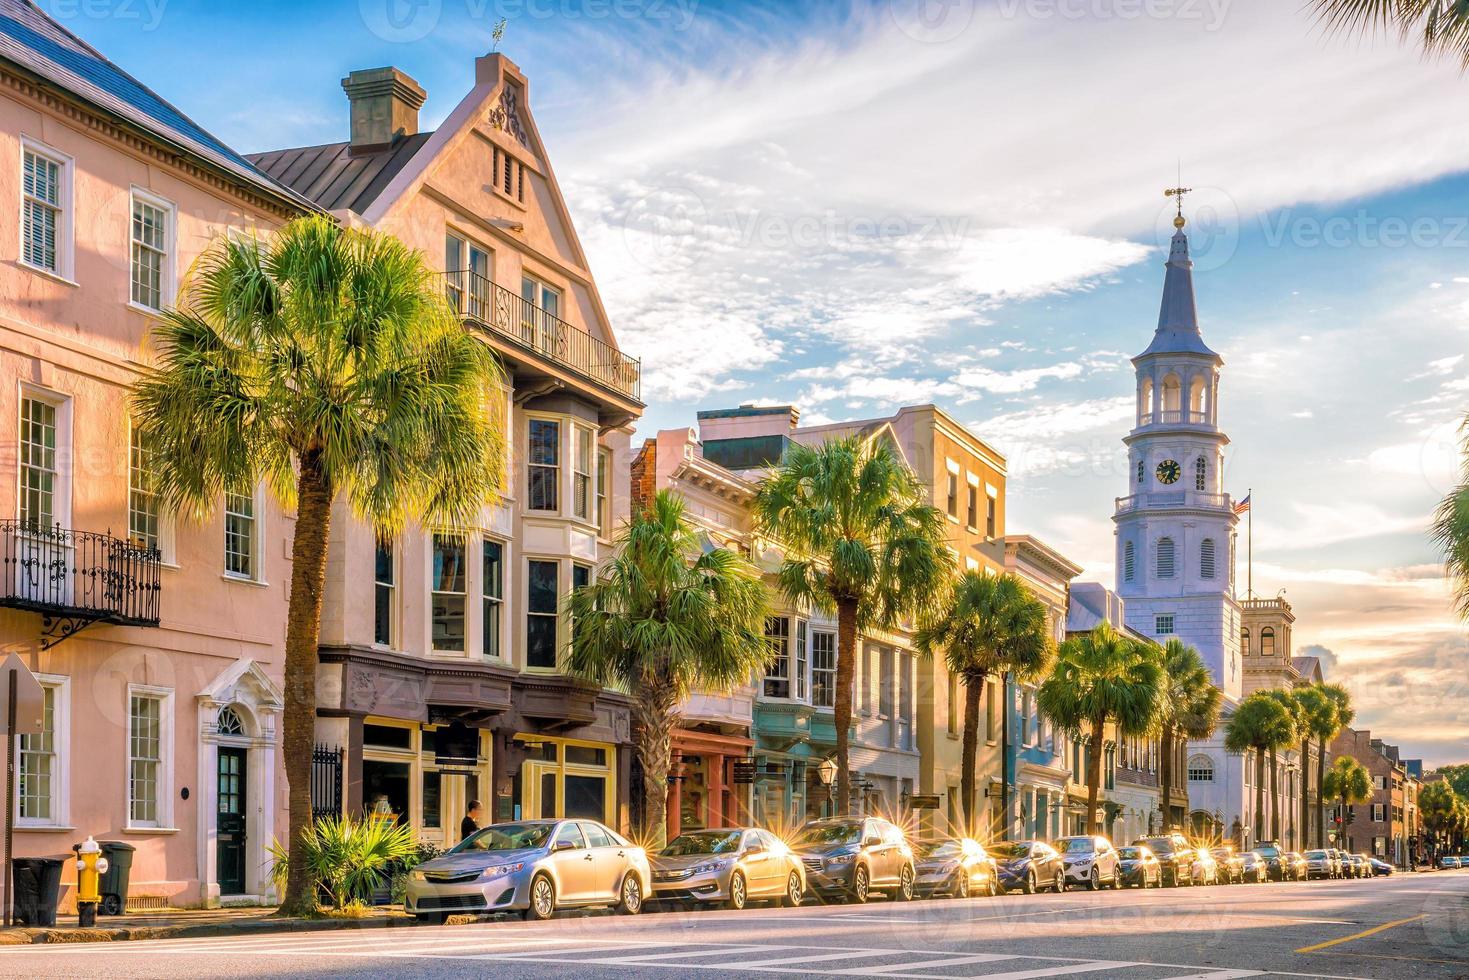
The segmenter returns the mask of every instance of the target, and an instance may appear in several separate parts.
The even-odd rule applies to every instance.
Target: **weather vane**
[[[1164,191],[1165,197],[1175,198],[1177,210],[1174,224],[1176,228],[1182,229],[1186,222],[1182,214],[1182,204],[1184,195],[1190,192],[1194,189],[1182,186],[1181,181],[1181,163],[1179,169],[1179,179],[1177,185]]]

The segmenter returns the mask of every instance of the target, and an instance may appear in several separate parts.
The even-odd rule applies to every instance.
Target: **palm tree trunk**
[[[305,848],[299,845],[313,820],[310,782],[314,736],[317,661],[323,589],[331,517],[332,491],[318,465],[318,454],[308,452],[300,460],[297,519],[292,542],[292,569],[286,633],[283,686],[285,702],[282,714],[283,767],[288,787],[288,874],[278,914],[291,916],[314,912],[316,905],[315,885],[311,879]]]
[[[1169,829],[1171,817],[1171,795],[1173,780],[1172,761],[1172,751],[1173,731],[1171,725],[1163,725],[1160,737],[1160,772],[1161,808],[1162,822],[1159,830],[1165,833]]]
[[[1326,741],[1324,736],[1318,739],[1317,784],[1318,797],[1317,806],[1317,837],[1316,846],[1323,849],[1326,845],[1326,834],[1324,784],[1326,748]]]
[[[835,815],[847,815],[851,807],[851,775],[849,769],[849,732],[851,721],[856,660],[857,632],[857,604],[855,600],[842,600],[837,603],[838,613],[838,656],[834,712],[836,765],[837,769]]]
[[[1273,839],[1283,844],[1283,839],[1281,823],[1282,814],[1279,787],[1279,774],[1276,749],[1272,747],[1269,751],[1271,806],[1271,828],[1273,832]]]
[[[1308,838],[1308,830],[1310,822],[1310,810],[1308,798],[1309,778],[1309,756],[1310,740],[1308,736],[1302,739],[1301,750],[1300,813],[1299,834],[1300,838],[1299,849],[1304,850],[1309,847]]]
[[[1257,845],[1263,837],[1263,825],[1265,802],[1265,751],[1257,746],[1256,750],[1256,801],[1254,819],[1254,839],[1251,846]]]
[[[961,778],[962,819],[965,833],[972,837],[978,836],[976,781],[977,757],[977,740],[979,724],[979,712],[986,681],[985,675],[981,674],[976,679],[965,675],[965,700],[962,741]]]
[[[1101,830],[1097,817],[1099,792],[1102,773],[1102,755],[1105,720],[1093,720],[1090,741],[1091,756],[1087,765],[1088,795],[1086,823],[1090,834],[1100,834]]]
[[[632,708],[638,728],[636,750],[642,771],[644,803],[641,837],[648,850],[661,850],[667,842],[667,817],[668,779],[671,768],[671,734],[674,723],[676,702],[673,690],[660,673],[649,671],[641,678]]]

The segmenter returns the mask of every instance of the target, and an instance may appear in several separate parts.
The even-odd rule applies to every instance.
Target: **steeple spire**
[[[1142,356],[1165,353],[1193,353],[1219,357],[1202,342],[1198,321],[1192,279],[1192,262],[1190,258],[1188,238],[1183,229],[1187,223],[1182,213],[1183,196],[1192,190],[1181,185],[1165,190],[1165,196],[1177,199],[1177,213],[1174,220],[1175,232],[1171,237],[1169,257],[1165,265],[1165,277],[1157,329],[1154,338]]]

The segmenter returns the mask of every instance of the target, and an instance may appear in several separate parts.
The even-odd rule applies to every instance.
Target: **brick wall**
[[[646,440],[630,466],[630,497],[631,509],[635,512],[649,505],[657,491],[656,460],[657,439],[651,438]]]

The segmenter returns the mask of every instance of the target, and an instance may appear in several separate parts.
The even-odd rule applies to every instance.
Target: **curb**
[[[54,928],[20,928],[0,933],[0,945],[100,943],[147,940],[222,937],[260,934],[337,931],[411,927],[416,921],[407,915],[357,920],[317,919],[261,919],[248,922],[146,926],[88,929],[58,927]]]

